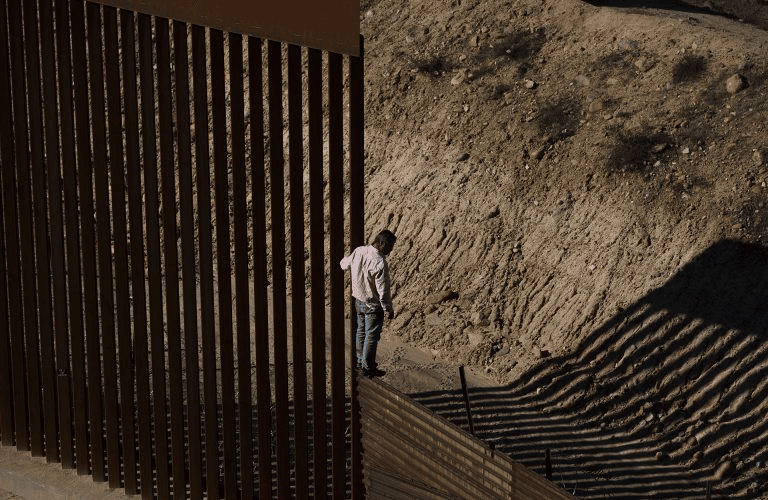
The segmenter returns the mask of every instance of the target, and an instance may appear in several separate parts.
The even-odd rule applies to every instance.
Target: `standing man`
[[[385,313],[390,321],[394,316],[391,292],[391,283],[388,263],[386,258],[392,250],[396,240],[395,234],[388,230],[383,230],[375,238],[371,245],[358,247],[348,256],[341,260],[341,269],[351,270],[352,294],[355,299],[357,318],[356,349],[358,366],[366,376],[383,376],[385,371],[378,369],[376,363],[377,344],[380,339]]]

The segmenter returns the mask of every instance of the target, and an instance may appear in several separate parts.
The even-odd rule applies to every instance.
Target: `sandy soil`
[[[386,226],[399,236],[391,258],[397,316],[384,335],[394,348],[381,350],[386,381],[404,389],[463,426],[463,405],[445,375],[399,379],[399,366],[469,366],[495,382],[496,387],[472,389],[481,434],[514,457],[542,471],[544,448],[552,449],[557,480],[581,498],[704,498],[709,483],[714,498],[768,498],[765,362],[768,282],[767,158],[768,8],[763,2],[663,2],[548,0],[428,1],[372,0],[361,5],[361,26],[366,39],[366,227],[371,234]],[[416,360],[402,355],[396,341],[427,356]]]

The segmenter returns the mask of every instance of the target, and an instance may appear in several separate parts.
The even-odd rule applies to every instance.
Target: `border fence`
[[[395,449],[383,440],[382,427],[405,424],[410,433],[388,435],[414,444],[420,434],[448,438],[443,444],[434,441],[436,479],[447,469],[462,488],[455,495],[482,493],[485,498],[516,498],[515,485],[538,478],[485,447],[378,382],[357,380],[354,352],[346,352],[344,331],[355,332],[354,313],[345,325],[345,279],[338,263],[345,249],[363,244],[363,53],[348,55],[235,33],[82,0],[0,0],[0,356],[0,438],[3,443],[146,498],[364,498],[364,476],[372,498],[413,485],[406,463],[425,460],[430,451],[415,445]],[[475,485],[477,474],[495,478],[498,488]],[[451,467],[454,452],[471,461]],[[449,492],[441,482],[422,491]],[[391,459],[401,467],[393,470],[382,466]]]
[[[349,421],[343,334],[325,342],[327,318],[333,331],[344,331],[344,274],[337,266],[346,245],[362,242],[362,58],[232,33],[79,0],[5,0],[0,9],[0,108],[0,147],[2,167],[2,238],[0,276],[0,427],[3,445],[13,445],[145,498],[294,497],[357,497],[358,465],[347,468],[350,454],[360,447],[345,436]],[[352,215],[346,236],[344,217],[347,201]],[[330,310],[326,318],[326,284],[330,281]],[[312,291],[308,311],[303,300],[307,287]],[[307,345],[311,345],[311,372],[307,373]],[[312,401],[310,406],[290,405],[290,401]]]

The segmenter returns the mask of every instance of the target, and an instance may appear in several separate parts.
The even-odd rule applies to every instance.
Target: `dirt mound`
[[[766,480],[758,464],[766,441],[757,415],[765,414],[759,392],[766,318],[762,311],[768,228],[766,98],[768,83],[766,8],[758,2],[648,2],[648,9],[629,1],[380,1],[362,2],[361,24],[366,40],[367,221],[369,233],[387,226],[399,236],[391,261],[398,315],[388,332],[449,362],[481,366],[500,383],[526,384],[535,378],[548,397],[587,425],[646,426],[644,446],[670,442],[661,452],[680,467],[709,472],[727,460],[735,472],[717,488],[752,499]]]

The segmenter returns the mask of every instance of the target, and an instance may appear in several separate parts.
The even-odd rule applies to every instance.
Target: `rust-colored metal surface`
[[[573,499],[570,494],[502,454],[497,453],[485,443],[433,413],[414,401],[378,380],[360,377],[358,397],[361,409],[361,432],[365,483],[369,498],[412,498],[404,495],[417,494],[414,498],[465,498],[537,500]]]

